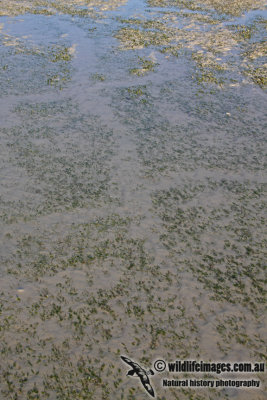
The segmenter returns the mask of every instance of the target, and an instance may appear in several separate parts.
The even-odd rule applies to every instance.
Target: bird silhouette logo
[[[154,375],[154,373],[152,369],[151,369],[147,371],[141,367],[138,363],[134,362],[128,358],[124,356],[121,356],[121,359],[130,366],[132,367],[132,369],[128,371],[127,376],[131,376],[139,378],[143,386],[150,396],[155,397],[155,394],[149,380],[148,375]]]

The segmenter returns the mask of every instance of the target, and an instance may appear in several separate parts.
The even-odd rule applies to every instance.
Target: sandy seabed
[[[0,175],[1,266],[0,271],[0,400],[23,400],[101,400],[140,400],[149,398],[139,379],[125,375],[129,369],[119,356],[125,355],[147,369],[154,368],[154,360],[199,360],[218,362],[264,362],[266,358],[266,326],[265,322],[266,278],[264,267],[266,243],[265,165],[266,143],[266,72],[265,55],[266,14],[262,1],[241,0],[228,2],[214,0],[190,1],[173,0],[95,1],[4,1],[0,2]],[[264,373],[192,374],[170,374],[167,370],[149,377],[156,399],[163,400],[262,400],[266,398]],[[164,385],[162,381],[186,381],[215,381],[214,386]],[[215,382],[260,381],[260,388],[215,383]]]

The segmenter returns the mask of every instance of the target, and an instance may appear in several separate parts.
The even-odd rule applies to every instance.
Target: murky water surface
[[[188,1],[179,0],[39,1],[16,1],[2,0],[0,4],[0,52],[1,186],[0,190],[1,234],[0,305],[1,399],[148,399],[137,379],[126,377],[127,367],[119,360],[122,353],[150,368],[156,358],[234,361],[264,361],[266,332],[264,320],[265,291],[264,258],[266,218],[264,196],[265,191],[266,75],[266,14],[263,1],[241,0],[226,2],[214,0]],[[265,374],[254,376],[262,381],[260,389],[163,389],[161,378],[174,378],[166,373],[151,378],[158,399],[213,399],[264,399]]]

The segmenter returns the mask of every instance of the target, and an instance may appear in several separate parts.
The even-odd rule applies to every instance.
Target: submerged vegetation
[[[133,74],[140,76],[142,76],[146,74],[147,72],[156,70],[155,69],[155,66],[158,65],[157,63],[152,60],[146,59],[139,57],[139,62],[140,66],[139,68],[135,68],[130,70],[130,73]]]
[[[238,0],[232,1],[228,0],[224,1],[216,0],[202,0],[198,1],[190,0],[148,0],[148,4],[152,7],[176,7],[180,9],[188,9],[192,11],[198,11],[205,12],[203,11],[215,10],[220,14],[224,14],[232,16],[239,16],[246,11],[253,9],[258,9],[264,7],[264,1],[260,0]]]
[[[251,26],[235,25],[226,25],[223,19],[213,19],[212,16],[206,17],[201,14],[179,13],[174,10],[159,14],[157,20],[131,19],[121,19],[120,21],[124,26],[114,36],[120,40],[123,50],[140,50],[150,47],[162,53],[177,56],[181,54],[185,55],[189,54],[196,63],[198,83],[211,83],[220,86],[231,84],[232,79],[242,82],[245,75],[249,75],[252,81],[262,87],[266,86],[266,80],[267,72],[263,57],[267,50],[266,43],[261,41],[259,30],[264,34],[266,28],[256,21]],[[223,77],[218,78],[217,71],[228,71]],[[258,62],[261,66],[254,67]]]
[[[263,8],[264,2],[260,0],[254,1],[249,0],[229,1],[203,0],[199,3],[192,1],[182,1],[152,0],[148,2],[149,7],[163,7],[164,11],[154,12],[152,19],[150,14],[146,13],[140,18],[121,18],[116,16],[115,20],[119,26],[113,34],[121,43],[120,48],[126,50],[136,50],[137,58],[146,60],[144,67],[138,68],[134,66],[129,69],[130,73],[142,76],[149,72],[155,71],[153,61],[148,61],[147,52],[142,51],[151,48],[167,56],[191,56],[192,60],[196,61],[196,82],[202,85],[208,83],[220,87],[231,85],[233,81],[239,83],[246,82],[246,77],[263,89],[266,85],[266,77],[267,73],[264,55],[267,51],[266,42],[261,41],[266,32],[266,25],[262,18],[257,18],[246,25],[239,23],[235,24],[233,17],[238,17],[244,13]],[[36,0],[30,4],[26,1],[19,2],[2,1],[0,7],[0,15],[15,15],[31,13],[55,15],[59,13],[85,18],[92,18],[101,19],[105,17],[105,12],[116,9],[125,2],[110,1],[106,2],[96,1],[74,1],[70,3],[63,0],[59,2],[43,1]],[[64,77],[55,74],[48,78],[48,84],[55,84],[59,81],[66,81],[68,73],[64,72]],[[5,36],[1,42],[7,45],[15,45],[20,48],[18,39]],[[219,68],[228,72],[222,76],[217,77]],[[70,55],[67,51],[64,55],[66,61]],[[42,49],[35,49],[36,53],[42,54]],[[202,60],[198,63],[200,56]]]
[[[105,1],[97,0],[71,0],[73,1],[61,0],[54,1],[48,0],[34,0],[30,2],[26,0],[2,0],[0,8],[0,16],[14,16],[28,13],[33,14],[47,15],[66,14],[73,16],[84,17],[89,16],[93,16],[97,13],[104,11],[112,10],[124,4],[126,0],[109,0]]]
[[[137,10],[124,0],[21,1],[1,0],[0,5],[0,164],[1,178],[0,201],[1,242],[0,301],[0,398],[16,400],[56,399],[69,400],[146,400],[147,395],[135,380],[126,377],[127,370],[120,360],[120,355],[127,355],[148,369],[153,367],[154,359],[235,360],[257,362],[266,360],[264,337],[266,330],[262,318],[266,301],[266,272],[264,268],[265,230],[266,225],[264,172],[265,164],[265,130],[266,44],[263,40],[266,29],[260,0],[219,1],[215,0],[152,0],[136,3]],[[261,387],[255,392],[245,390],[176,388],[162,390],[161,378],[168,378],[168,372],[151,378],[159,400],[173,399],[186,400],[249,400],[256,392],[257,400],[264,400],[266,379],[263,374],[253,375],[253,379],[261,379]]]

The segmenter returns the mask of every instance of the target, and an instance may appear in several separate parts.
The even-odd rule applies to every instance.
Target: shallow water
[[[127,368],[119,358],[124,354],[150,369],[154,360],[261,361],[265,359],[266,324],[264,320],[265,290],[264,251],[266,243],[265,187],[266,75],[264,35],[266,31],[261,2],[257,2],[258,11],[250,2],[236,2],[238,8],[221,9],[217,1],[203,0],[203,4],[155,0],[147,1],[90,2],[90,8],[83,2],[62,0],[56,3],[3,1],[0,5],[0,55],[1,185],[0,189],[1,235],[0,303],[1,399],[145,399],[149,397],[136,380],[126,376]],[[173,379],[173,375],[166,373],[151,378],[158,399],[265,399],[265,374],[249,376],[262,381],[260,389],[165,389],[160,385],[163,378]],[[232,375],[233,379],[244,379],[244,375]]]

